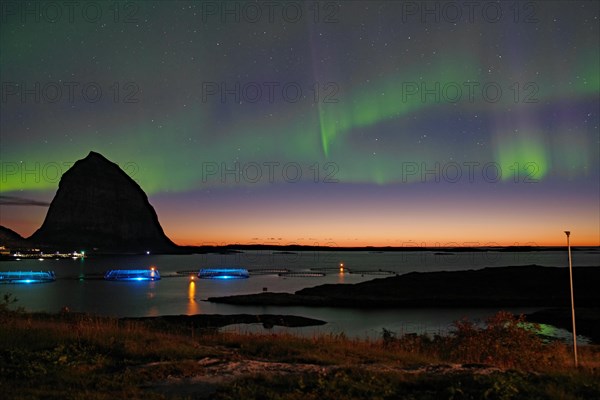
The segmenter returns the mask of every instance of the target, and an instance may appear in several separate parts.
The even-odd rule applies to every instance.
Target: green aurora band
[[[379,124],[392,122],[399,125],[417,115],[425,118],[436,111],[480,113],[502,121],[505,108],[526,112],[538,112],[543,105],[557,104],[566,99],[584,99],[597,97],[599,92],[598,61],[589,48],[576,60],[577,71],[570,71],[569,76],[577,77],[574,81],[555,82],[545,79],[538,80],[537,104],[515,103],[511,92],[503,95],[498,102],[481,101],[481,92],[476,90],[476,101],[469,103],[465,92],[457,104],[405,91],[414,88],[413,83],[425,83],[430,90],[432,83],[463,85],[475,76],[483,76],[480,83],[501,81],[481,75],[482,65],[475,57],[445,57],[445,63],[402,74],[392,73],[376,82],[353,86],[338,103],[322,103],[299,114],[283,110],[271,120],[258,115],[235,119],[221,125],[210,123],[209,112],[200,107],[174,113],[169,121],[151,124],[145,119],[130,115],[118,118],[114,126],[104,127],[110,134],[55,142],[52,154],[41,150],[30,151],[27,143],[11,148],[11,160],[4,155],[0,192],[55,189],[59,178],[55,172],[65,172],[66,164],[84,156],[80,149],[92,149],[101,152],[128,170],[148,193],[177,192],[208,187],[215,183],[203,178],[203,162],[210,161],[229,163],[278,160],[283,162],[290,160],[308,165],[333,161],[339,165],[339,180],[348,183],[369,183],[384,184],[407,182],[399,176],[398,163],[402,160],[424,162],[447,161],[448,148],[428,148],[426,152],[418,150],[412,143],[416,133],[398,128],[396,134],[407,139],[401,149],[383,149],[375,158],[345,140],[365,128],[373,136]],[[494,160],[504,172],[518,167],[521,174],[539,180],[553,171],[562,176],[586,175],[593,161],[589,133],[565,124],[546,130],[538,117],[513,126],[504,122],[492,127],[492,149],[482,153],[472,148],[462,149],[462,160]],[[205,132],[211,132],[211,139],[201,144],[193,138],[202,138]],[[506,181],[513,179],[513,174],[503,174],[502,179]],[[408,182],[417,181],[420,177],[411,177]],[[47,176],[42,172],[48,163]],[[34,177],[36,168],[40,176]]]

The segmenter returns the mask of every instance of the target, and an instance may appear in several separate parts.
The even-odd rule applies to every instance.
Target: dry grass
[[[467,321],[457,322],[455,334],[447,337],[429,337],[422,335],[397,336],[385,330],[380,340],[349,339],[342,335],[324,335],[306,338],[285,334],[254,334],[207,332],[191,334],[189,330],[161,331],[138,322],[78,314],[29,314],[0,308],[0,392],[13,399],[52,398],[60,399],[171,398],[269,399],[376,399],[409,398],[420,399],[449,398],[484,398],[513,399],[546,398],[559,399],[600,397],[598,370],[600,363],[600,346],[584,346],[580,348],[581,369],[573,371],[570,345],[560,343],[546,343],[519,318],[501,312],[489,320],[486,327],[480,328]],[[200,377],[211,378],[210,396],[184,390],[151,390],[146,386],[153,382],[176,382],[186,389],[186,382],[199,382]],[[481,363],[497,367],[496,372],[476,373],[484,369],[437,368],[436,372],[415,373],[415,369],[445,363]],[[264,369],[236,376],[235,368],[244,365],[256,365]],[[282,364],[290,366],[283,375],[274,373]],[[227,371],[227,381],[217,379],[219,372]]]

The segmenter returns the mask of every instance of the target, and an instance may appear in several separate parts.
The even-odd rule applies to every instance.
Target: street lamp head
[[[571,236],[570,235],[570,231],[564,231],[567,237]]]

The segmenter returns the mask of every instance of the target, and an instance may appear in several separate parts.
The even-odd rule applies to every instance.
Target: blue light
[[[152,281],[161,279],[159,272],[154,267],[149,269],[142,269],[120,270],[111,270],[107,271],[104,277],[105,280],[118,281]]]
[[[53,271],[10,271],[6,272],[0,272],[0,283],[5,283],[12,284],[10,283],[19,284],[40,283],[51,282],[55,280],[55,275]]]
[[[246,269],[238,268],[210,268],[206,269],[201,269],[198,274],[198,277],[202,279],[245,279],[249,277],[249,273]]]

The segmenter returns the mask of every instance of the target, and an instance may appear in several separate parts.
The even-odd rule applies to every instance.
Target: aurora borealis
[[[180,245],[241,243],[363,245],[526,244],[563,245],[565,229],[571,229],[573,245],[600,245],[599,3],[586,1],[504,2],[434,2],[380,1],[306,2],[221,2],[162,1],[103,2],[19,2],[4,1],[0,10],[1,142],[0,195],[50,202],[62,172],[93,149],[120,165],[146,190],[167,235]],[[42,222],[47,208],[2,205],[0,223],[28,237]]]

